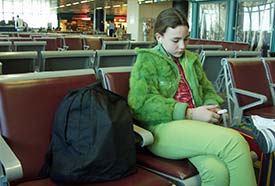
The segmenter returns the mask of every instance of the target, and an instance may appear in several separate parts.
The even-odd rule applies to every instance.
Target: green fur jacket
[[[155,125],[161,123],[165,123],[174,120],[180,120],[185,119],[185,114],[187,107],[187,103],[178,102],[173,98],[179,86],[180,76],[178,68],[172,58],[168,56],[159,44],[155,47],[150,49],[137,49],[136,51],[138,55],[130,77],[130,89],[128,97],[128,102],[132,110],[135,119],[139,121],[145,128],[148,125]],[[212,104],[219,104],[223,102],[222,98],[217,95],[211,83],[207,78],[202,68],[198,55],[186,50],[184,56],[179,60],[184,70],[184,74],[192,92],[193,97],[193,101],[196,107],[198,106]]]

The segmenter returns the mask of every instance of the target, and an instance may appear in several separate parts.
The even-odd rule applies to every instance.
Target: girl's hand
[[[217,113],[218,110],[220,110],[217,105],[204,105],[206,106],[202,106],[195,108],[191,108],[187,109],[186,115],[187,119],[189,119],[201,121],[212,123],[214,123],[216,124],[220,122],[220,115],[218,114]]]

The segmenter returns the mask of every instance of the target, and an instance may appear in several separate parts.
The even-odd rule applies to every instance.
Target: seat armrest
[[[267,101],[267,97],[264,95],[253,92],[246,90],[236,88],[232,88],[232,90],[235,94],[239,94],[251,97],[258,99],[258,101],[256,101],[247,105],[246,105],[240,108],[243,110],[244,110],[254,107],[258,105],[260,105]]]
[[[11,181],[22,177],[23,175],[22,165],[21,164],[19,160],[10,148],[1,135],[0,136],[0,166],[4,168],[3,172],[7,178],[8,181]]]
[[[138,136],[139,140],[139,145],[142,147],[147,146],[152,144],[154,140],[154,138],[151,132],[134,124],[133,126],[135,134]]]

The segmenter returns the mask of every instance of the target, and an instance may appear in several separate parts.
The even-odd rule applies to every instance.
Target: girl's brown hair
[[[154,36],[157,32],[158,33],[161,35],[163,35],[168,27],[175,28],[178,26],[187,26],[189,29],[189,25],[187,19],[184,14],[177,9],[173,8],[169,8],[169,9],[164,10],[157,16],[154,28]]]

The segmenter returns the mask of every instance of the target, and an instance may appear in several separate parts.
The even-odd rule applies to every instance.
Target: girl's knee
[[[242,145],[247,146],[248,146],[248,143],[242,135],[237,131],[233,129],[229,129],[230,133],[230,134],[232,141],[235,141]]]
[[[217,157],[213,156],[208,156],[210,157],[206,157],[201,160],[200,163],[197,160],[196,162],[200,164],[197,168],[199,171],[202,181],[204,185],[221,186],[228,186],[229,184],[229,172],[226,166],[223,161],[219,160]]]

